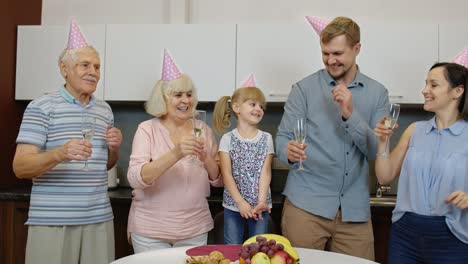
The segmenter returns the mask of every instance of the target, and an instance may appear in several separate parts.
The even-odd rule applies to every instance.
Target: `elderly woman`
[[[424,99],[424,110],[436,113],[431,120],[412,123],[404,133],[395,149],[389,155],[378,155],[376,162],[376,174],[380,183],[385,185],[399,175],[397,204],[393,212],[388,261],[392,263],[467,263],[468,255],[468,121],[468,105],[467,101],[468,71],[464,66],[453,63],[437,63],[431,67],[426,80],[426,85],[422,92]],[[384,119],[375,127],[375,133],[379,140],[379,151],[384,151],[385,141],[392,131],[385,126]]]
[[[217,144],[210,128],[205,124],[202,138],[196,138],[193,133],[192,119],[197,103],[196,91],[190,78],[180,73],[166,51],[162,80],[158,81],[149,100],[146,104],[146,111],[156,117],[140,124],[134,137],[128,172],[128,179],[134,194],[129,216],[128,228],[135,253],[143,252],[148,250],[190,245],[197,246],[207,244],[207,232],[213,228],[213,222],[206,197],[210,195],[210,184],[217,186],[223,185],[215,157],[217,150]],[[174,66],[176,71],[174,75]]]

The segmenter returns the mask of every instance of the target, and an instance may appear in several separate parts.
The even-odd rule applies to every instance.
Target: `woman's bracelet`
[[[383,158],[390,158],[390,155],[388,153],[382,152],[383,153],[378,153],[376,154],[376,158],[382,157]]]

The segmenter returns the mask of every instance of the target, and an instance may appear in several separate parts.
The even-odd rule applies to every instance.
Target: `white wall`
[[[273,22],[280,23],[286,23],[298,21],[302,21],[305,15],[313,15],[327,17],[344,16],[353,17],[367,17],[376,18],[389,21],[393,19],[407,21],[411,21],[418,20],[426,22],[437,22],[437,20],[447,20],[468,19],[466,12],[468,8],[468,1],[464,0],[354,0],[292,0],[288,1],[280,0],[238,0],[234,1],[226,0],[193,0],[191,11],[191,22],[196,23],[269,23]]]
[[[341,15],[348,16],[354,18],[359,22],[370,18],[388,21],[397,20],[403,22],[431,22],[438,23],[445,22],[468,21],[468,1],[463,0],[334,0],[197,0],[43,0],[42,25],[63,25],[68,23],[70,16],[75,16],[81,24],[100,24],[173,23],[228,23],[232,24],[241,23],[285,23],[304,22],[304,15],[314,15],[332,18]]]
[[[75,16],[79,24],[133,24],[138,23],[142,24],[149,23],[170,23],[170,4],[169,0],[42,0],[42,25],[67,25],[71,16]],[[180,1],[176,0],[174,2]]]

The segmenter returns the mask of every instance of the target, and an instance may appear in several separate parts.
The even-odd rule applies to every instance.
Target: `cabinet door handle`
[[[405,97],[401,95],[389,95],[389,98],[398,99],[402,99]]]
[[[290,94],[288,93],[277,93],[273,92],[268,94],[270,95],[268,96],[277,97],[286,97]]]

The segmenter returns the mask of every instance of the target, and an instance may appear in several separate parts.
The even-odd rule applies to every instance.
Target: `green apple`
[[[268,255],[262,252],[257,252],[251,259],[251,264],[269,264],[271,263],[269,258]]]

